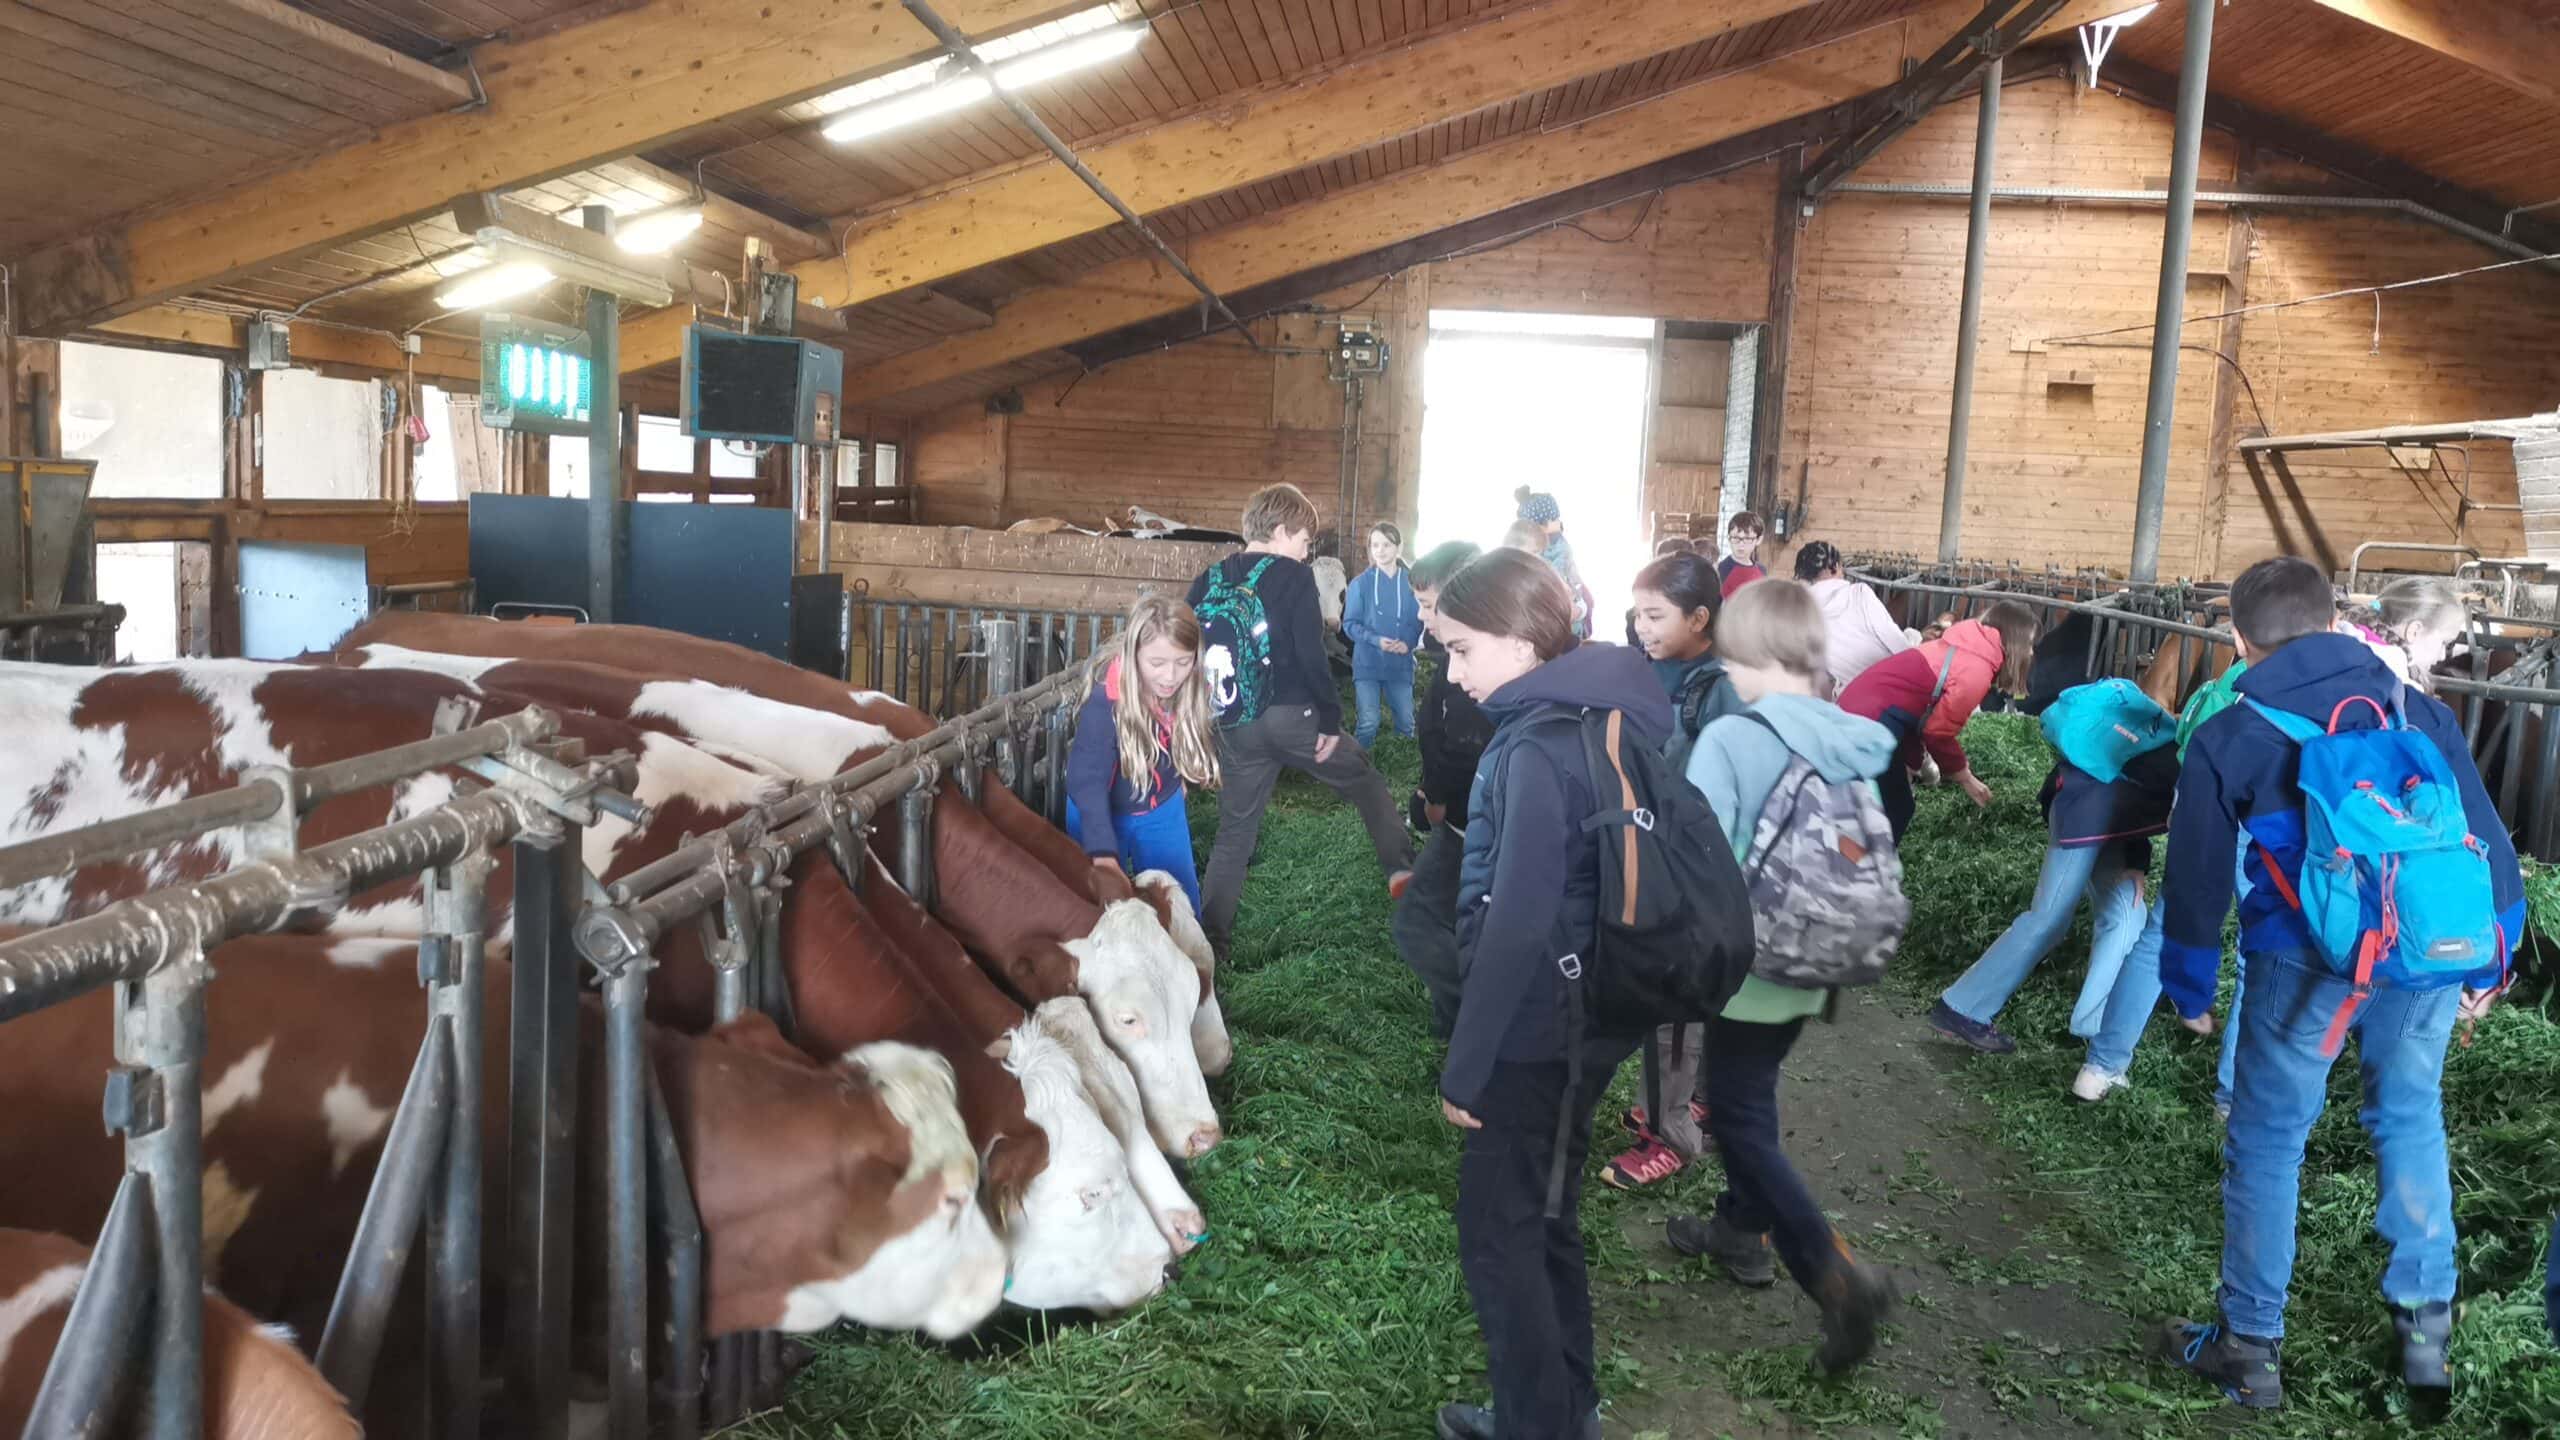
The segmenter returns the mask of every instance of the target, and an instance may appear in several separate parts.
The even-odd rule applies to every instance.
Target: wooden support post
[[[2245,317],[2239,312],[2248,304],[2248,284],[2255,229],[2251,212],[2236,206],[2227,212],[2224,311],[2213,343],[2222,359],[2216,359],[2211,417],[2196,555],[2199,576],[2222,576],[2231,477],[2240,425],[2236,409],[2243,387],[2241,372]],[[2254,147],[2243,141],[2235,160],[2235,188],[2246,189],[2254,167]],[[2258,428],[2256,415],[2249,422],[2252,429]]]
[[[1797,290],[1799,238],[1804,224],[1802,186],[1804,147],[1796,145],[1779,156],[1770,268],[1768,323],[1762,339],[1753,428],[1753,469],[1745,503],[1765,517],[1778,504],[1787,377]]]

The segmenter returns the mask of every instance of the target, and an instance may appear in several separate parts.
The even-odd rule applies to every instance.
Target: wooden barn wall
[[[2383,299],[2379,335],[2370,295],[2186,326],[2161,553],[2163,575],[2221,576],[2287,548],[2317,554],[2320,535],[2339,566],[2362,540],[2452,541],[2459,493],[2442,474],[2418,480],[2369,455],[2296,464],[2303,497],[2261,497],[2231,447],[2238,437],[2529,414],[2560,394],[2560,283],[2504,272]],[[2148,328],[2069,345],[2038,342],[2082,332],[2148,325],[2155,301],[2163,216],[2160,209],[2002,202],[1994,207],[1962,536],[1966,556],[2121,569],[2130,555],[2148,370]],[[1805,230],[1780,477],[1781,498],[1806,495],[1811,532],[1851,547],[1935,552],[1966,220],[1963,201],[1842,195],[1819,209]],[[2208,206],[2197,213],[2185,300],[2190,317],[2475,266],[2504,257],[2408,218],[2287,210],[2234,214]],[[2172,125],[2165,111],[2043,80],[2004,92],[1998,177],[2003,183],[2163,188]],[[1960,183],[1970,180],[1974,105],[1948,105],[1859,172],[1859,180]],[[2296,165],[2250,162],[2233,136],[2207,132],[2203,186],[2334,191],[2335,179]],[[2481,446],[2472,457],[2474,501],[2513,504],[2515,477],[2503,447]],[[2513,514],[2472,515],[2470,542],[2491,553],[2516,553],[2523,541]]]
[[[2167,575],[2225,575],[2284,546],[2345,556],[2363,539],[2452,541],[2459,491],[2445,475],[2413,478],[2368,455],[2296,465],[2303,498],[2258,496],[2232,445],[2243,436],[2534,413],[2560,396],[2560,281],[2515,271],[2384,298],[2378,341],[2370,296],[2188,325],[2181,365],[2161,563]],[[1999,203],[1994,212],[1962,541],[1970,557],[2120,569],[2129,558],[2148,372],[2147,330],[2054,345],[2054,337],[2149,324],[2164,217],[2157,207]],[[1257,485],[1284,478],[1303,486],[1331,518],[1339,454],[1340,398],[1314,358],[1263,358],[1222,340],[1027,388],[1022,415],[992,418],[976,405],[925,419],[914,463],[927,521],[986,526],[1047,514],[1090,525],[1107,509],[1138,503],[1186,518],[1223,518]],[[1857,548],[1935,553],[1966,221],[1962,200],[1842,195],[1818,207],[1800,235],[1797,302],[1776,498],[1804,503],[1811,533]],[[1397,368],[1364,422],[1363,509],[1414,519],[1423,319],[1431,307],[1640,314],[1668,320],[1761,321],[1767,314],[1775,177],[1765,164],[1582,218],[1509,245],[1407,272],[1359,307],[1398,340]],[[2190,316],[2480,265],[2503,257],[2404,217],[2202,207],[2197,214],[2185,303]],[[2171,128],[2166,112],[2050,79],[2005,91],[1998,177],[2009,183],[2164,188]],[[1970,177],[1975,109],[1962,100],[1931,116],[1858,173],[1857,180],[1964,184]],[[2337,191],[2335,177],[2257,157],[2231,136],[2207,132],[2203,184]],[[2471,455],[2473,500],[2513,504],[2513,469],[2499,446]],[[2473,513],[2470,542],[2493,554],[2522,548],[2514,515]],[[1280,339],[1312,339],[1314,321],[1299,317]]]

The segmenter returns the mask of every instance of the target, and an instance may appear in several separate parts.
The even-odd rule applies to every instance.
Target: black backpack
[[[1532,724],[1577,726],[1600,804],[1582,826],[1598,838],[1598,921],[1592,953],[1558,958],[1565,981],[1569,1083],[1577,1093],[1582,1082],[1584,1042],[1592,1035],[1641,1035],[1660,1025],[1714,1020],[1750,973],[1755,946],[1754,918],[1746,882],[1712,807],[1662,752],[1627,740],[1620,711],[1559,708],[1536,717]],[[1560,1112],[1547,1214],[1560,1213],[1572,1105]]]

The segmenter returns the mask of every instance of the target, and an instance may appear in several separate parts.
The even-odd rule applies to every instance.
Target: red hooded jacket
[[[1978,620],[1964,620],[1949,629],[1943,637],[1879,661],[1860,673],[1839,696],[1838,705],[1850,714],[1889,723],[1888,716],[1896,712],[1906,720],[1926,717],[1902,748],[1900,759],[1907,766],[1916,766],[1924,749],[1949,780],[1971,768],[1959,734],[1987,695],[2005,661],[2005,647],[1999,634]],[[1943,663],[1946,675],[1945,687],[1931,706]]]

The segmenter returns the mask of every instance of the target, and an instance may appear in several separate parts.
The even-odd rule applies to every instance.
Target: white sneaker
[[[2069,1088],[2074,1097],[2085,1102],[2096,1102],[2105,1098],[2110,1092],[2129,1086],[2129,1080],[2122,1074],[2108,1071],[2094,1065],[2083,1065]]]

